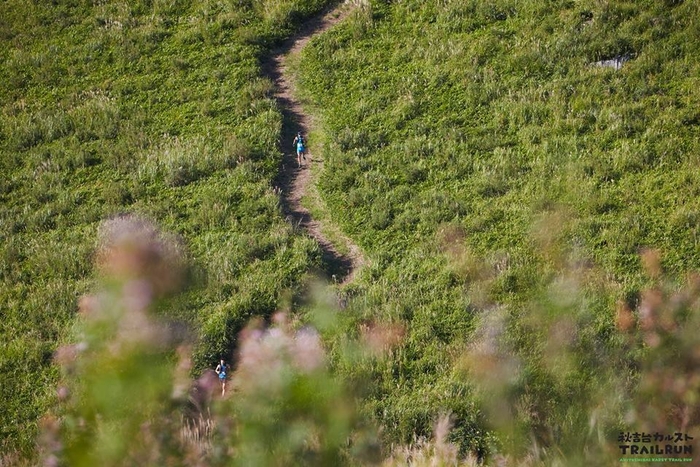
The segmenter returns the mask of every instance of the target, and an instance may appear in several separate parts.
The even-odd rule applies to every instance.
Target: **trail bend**
[[[299,54],[312,37],[322,33],[341,21],[351,13],[353,6],[350,2],[345,2],[307,21],[298,32],[272,51],[271,56],[262,63],[262,73],[274,83],[274,96],[283,115],[283,124],[279,146],[283,156],[276,184],[281,190],[281,202],[283,213],[294,226],[303,230],[318,243],[323,254],[324,268],[329,280],[342,285],[350,283],[365,261],[362,251],[351,239],[341,233],[337,226],[316,220],[302,203],[303,197],[311,197],[318,206],[326,210],[317,192],[308,193],[314,182],[311,165],[317,165],[319,174],[323,168],[323,158],[314,151],[313,140],[307,150],[307,159],[301,167],[297,167],[296,155],[292,143],[297,131],[307,136],[314,127],[314,118],[303,107],[296,94],[294,79],[287,63],[288,57]],[[343,243],[343,253],[323,232],[333,231],[334,241]],[[327,220],[331,216],[323,215]]]

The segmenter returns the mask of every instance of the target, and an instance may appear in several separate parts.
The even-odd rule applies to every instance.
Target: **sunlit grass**
[[[522,397],[540,401],[561,396],[545,390],[548,376],[539,359],[542,342],[522,323],[523,307],[569,264],[594,264],[597,272],[583,277],[581,287],[595,298],[585,305],[592,314],[578,332],[604,349],[616,348],[610,333],[616,300],[634,300],[646,284],[638,254],[644,247],[660,248],[669,280],[682,282],[685,272],[698,267],[697,226],[693,222],[698,178],[692,165],[700,148],[697,130],[697,61],[691,51],[699,45],[696,2],[622,2],[606,3],[538,2],[416,1],[389,3],[372,1],[371,18],[361,13],[329,34],[316,39],[303,53],[298,73],[304,95],[322,117],[323,139],[328,142],[318,189],[334,219],[374,260],[359,294],[375,316],[402,320],[409,325],[408,341],[403,352],[376,374],[384,389],[368,398],[368,406],[380,422],[392,414],[385,433],[392,442],[406,442],[416,433],[427,437],[436,409],[400,403],[412,392],[430,391],[452,363],[453,349],[470,343],[478,318],[504,306],[509,323],[504,336],[532,373]],[[453,408],[462,448],[480,449],[490,442],[462,405],[463,401],[446,393],[441,406]],[[445,259],[440,232],[446,227],[462,232],[453,242],[487,271],[479,274]],[[574,423],[554,405],[537,409],[551,414],[550,425]],[[550,229],[547,251],[531,235]],[[585,366],[572,382],[584,389],[589,382]],[[617,59],[623,64],[617,70],[597,63]]]
[[[102,2],[42,5],[16,1],[4,2],[0,8],[0,167],[0,279],[2,283],[0,369],[4,398],[0,405],[0,451],[33,457],[37,421],[56,401],[51,385],[57,375],[49,357],[73,323],[78,299],[91,281],[96,228],[100,220],[125,213],[139,213],[151,217],[182,237],[193,257],[192,282],[187,295],[165,312],[197,325],[207,322],[207,313],[223,312],[226,323],[272,313],[284,288],[300,287],[300,278],[316,261],[316,247],[286,225],[270,183],[277,171],[281,117],[270,95],[271,83],[259,77],[259,60],[271,45],[298,27],[296,21],[323,7],[324,1],[268,2],[264,12],[251,4],[203,0],[198,2]],[[239,326],[229,326],[204,339],[194,351],[196,372],[234,350]],[[246,294],[235,308],[223,306],[243,290]]]

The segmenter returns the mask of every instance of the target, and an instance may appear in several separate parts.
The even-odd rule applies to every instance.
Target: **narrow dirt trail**
[[[309,210],[302,205],[302,198],[307,195],[309,185],[314,182],[311,172],[311,164],[323,167],[323,159],[312,152],[314,146],[311,140],[306,159],[301,168],[297,167],[296,154],[292,144],[295,135],[299,132],[307,136],[314,125],[313,116],[305,112],[300,102],[295,95],[295,86],[286,61],[289,56],[298,54],[314,35],[322,33],[346,17],[352,9],[352,5],[344,3],[308,21],[297,34],[286,41],[277,49],[273,50],[271,58],[262,64],[262,71],[275,84],[275,96],[283,115],[283,123],[281,139],[279,146],[284,155],[276,182],[278,187],[282,190],[281,197],[283,212],[294,225],[303,229],[319,243],[323,253],[324,268],[329,279],[341,284],[349,283],[360,266],[365,262],[360,248],[348,238],[338,232],[333,237],[343,242],[348,253],[344,254],[324,235],[323,230],[333,226],[324,226],[310,215]]]

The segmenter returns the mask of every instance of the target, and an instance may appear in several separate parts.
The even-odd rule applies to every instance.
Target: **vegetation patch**
[[[387,2],[379,0],[367,3],[351,20],[313,42],[304,51],[298,73],[302,90],[321,116],[325,140],[330,142],[318,188],[334,219],[373,259],[357,290],[362,299],[354,309],[360,317],[404,323],[408,331],[400,352],[372,373],[382,388],[368,397],[366,405],[392,442],[407,443],[415,433],[427,435],[440,407],[456,415],[454,438],[466,450],[481,454],[491,445],[484,421],[475,415],[475,380],[455,375],[455,359],[477,336],[474,331],[497,309],[503,316],[503,341],[524,367],[515,393],[528,407],[516,413],[542,446],[561,445],[565,431],[575,432],[570,415],[556,408],[566,400],[586,397],[596,363],[589,359],[565,381],[543,362],[543,341],[525,319],[534,299],[537,304],[575,270],[576,287],[555,292],[563,297],[577,289],[586,298],[572,319],[578,351],[604,359],[621,345],[613,333],[615,302],[639,296],[647,282],[639,258],[645,248],[658,249],[670,283],[682,283],[686,272],[697,268],[699,261],[693,213],[700,180],[695,169],[700,140],[693,116],[700,100],[696,84],[700,64],[691,51],[700,44],[695,21],[699,9],[694,2],[524,2],[496,1]],[[607,60],[620,64],[612,67],[594,65]]]
[[[50,4],[7,1],[0,8],[0,213],[0,383],[6,396],[0,404],[0,452],[33,454],[39,418],[55,405],[58,371],[51,359],[58,345],[69,339],[80,297],[94,282],[93,262],[99,221],[132,213],[149,217],[180,238],[190,259],[188,291],[157,312],[189,323],[202,337],[194,350],[194,373],[215,364],[221,356],[231,356],[239,331],[251,316],[268,316],[277,309],[282,291],[301,289],[306,272],[321,261],[317,245],[292,230],[280,215],[278,196],[270,185],[277,172],[281,116],[270,94],[272,83],[260,77],[260,59],[274,43],[290,34],[301,20],[326,5],[323,1],[228,2],[207,0],[195,2],[62,2]]]

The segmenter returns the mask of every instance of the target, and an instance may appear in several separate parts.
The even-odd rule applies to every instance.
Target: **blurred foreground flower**
[[[564,465],[568,466],[611,465],[623,455],[621,433],[681,434],[684,440],[700,439],[700,379],[697,372],[700,362],[700,281],[695,274],[683,285],[665,283],[659,252],[644,250],[641,259],[650,284],[636,293],[637,301],[619,298],[606,314],[593,314],[591,302],[603,294],[601,288],[613,286],[593,270],[580,270],[573,282],[569,270],[551,280],[543,293],[515,311],[519,319],[512,320],[497,309],[483,312],[475,337],[460,363],[480,391],[486,422],[497,440],[487,462],[505,466]]]
[[[59,458],[66,464],[74,466],[158,464],[170,455],[160,447],[169,443],[151,441],[170,424],[170,397],[173,392],[173,355],[181,336],[173,335],[168,326],[153,317],[150,312],[156,301],[176,289],[180,283],[184,262],[179,243],[161,233],[149,222],[133,216],[122,216],[104,222],[100,227],[97,263],[102,276],[101,287],[96,293],[80,300],[80,319],[76,327],[75,343],[58,348],[54,360],[63,368],[65,382],[58,392],[64,402],[60,430],[60,442],[52,442],[45,458],[48,464]]]
[[[347,393],[343,383],[331,374],[326,363],[326,355],[317,331],[309,326],[294,331],[289,325],[285,315],[279,314],[274,317],[275,324],[265,331],[258,326],[251,326],[241,334],[238,367],[233,377],[235,389],[234,400],[237,428],[234,441],[237,446],[236,465],[253,466],[282,465],[345,465],[353,458],[362,457],[375,441],[372,432],[362,430],[353,398]]]

